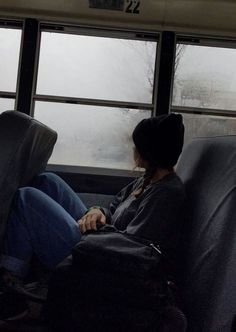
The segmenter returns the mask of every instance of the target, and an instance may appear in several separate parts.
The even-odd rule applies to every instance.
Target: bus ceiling
[[[211,1],[213,0],[69,0],[71,1],[63,0],[0,0],[0,9],[2,18],[36,18],[42,21],[56,22],[61,23],[68,23],[101,27],[155,31],[162,31],[166,30],[187,33],[199,33],[207,35],[236,37],[236,2],[231,0]]]

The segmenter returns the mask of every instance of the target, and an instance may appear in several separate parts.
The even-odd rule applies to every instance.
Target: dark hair
[[[181,115],[172,113],[171,114],[154,117],[142,120],[135,128],[132,135],[134,143],[138,152],[143,159],[148,162],[149,167],[146,170],[144,177],[144,181],[141,189],[134,193],[136,197],[140,196],[146,187],[150,182],[155,173],[157,168],[172,169],[177,162],[183,148],[184,132],[184,127]]]

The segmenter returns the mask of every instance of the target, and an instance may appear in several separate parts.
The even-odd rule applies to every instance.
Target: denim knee
[[[40,183],[57,183],[63,180],[57,175],[53,173],[49,172],[44,172],[42,173],[41,173],[34,178],[33,183],[37,182]]]
[[[31,187],[22,187],[17,190],[14,201],[18,208],[21,207],[25,207],[23,206],[31,204],[35,201],[37,203],[39,193],[38,189]]]

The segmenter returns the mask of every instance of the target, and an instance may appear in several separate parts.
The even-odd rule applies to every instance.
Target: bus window
[[[15,106],[15,99],[11,98],[10,99],[8,98],[0,98],[0,113],[2,113],[4,111],[9,110],[13,110]]]
[[[0,28],[0,71],[1,75],[0,86],[0,113],[8,109],[14,109],[15,100],[16,96],[17,80],[20,52],[21,36],[22,32],[21,29]]]
[[[236,66],[235,62],[236,50],[232,48],[200,45],[188,45],[178,43],[176,49],[176,65],[174,79],[172,102],[172,110],[189,114],[183,114],[186,127],[185,143],[189,141],[194,137],[203,136],[212,136],[236,134],[236,106]]]
[[[36,93],[48,95],[111,100],[131,102],[152,103],[152,91],[151,87],[153,86],[156,48],[156,43],[145,41],[98,37],[56,33],[42,32],[37,87]]]
[[[157,41],[149,40],[129,39],[121,34],[119,38],[80,35],[65,33],[42,31],[41,38],[36,90],[34,116],[41,121],[49,125],[59,132],[59,137],[50,163],[57,164],[101,167],[106,168],[124,169],[128,170],[133,168],[132,152],[132,142],[130,134],[135,126],[140,120],[151,116],[154,108],[153,98],[155,65],[156,61]]]
[[[236,110],[236,64],[235,60],[236,54],[236,49],[222,48],[191,45],[182,45],[183,51],[179,61],[179,67],[175,76],[173,96],[173,106],[180,106],[230,110]]]
[[[236,135],[236,118],[232,117],[207,115],[191,114],[182,114],[183,116],[185,127],[185,144],[191,141],[192,138],[197,137],[201,137],[212,136],[210,137],[225,135]]]
[[[35,108],[35,117],[39,120],[47,124],[58,132],[58,141],[55,146],[53,154],[49,163],[56,164],[90,166],[96,165],[96,167],[124,169],[130,169],[133,167],[132,152],[132,140],[130,135],[134,127],[140,120],[151,116],[151,111],[147,110],[142,110],[84,105],[78,105],[36,101]]]

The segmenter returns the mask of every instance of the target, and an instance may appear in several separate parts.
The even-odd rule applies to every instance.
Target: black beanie
[[[174,166],[177,162],[180,155],[182,151],[184,136],[184,127],[182,119],[182,115],[172,113],[167,115],[163,115],[142,120],[136,127],[133,132],[132,137],[137,150],[142,158],[148,162],[151,167],[156,167],[169,168]]]

